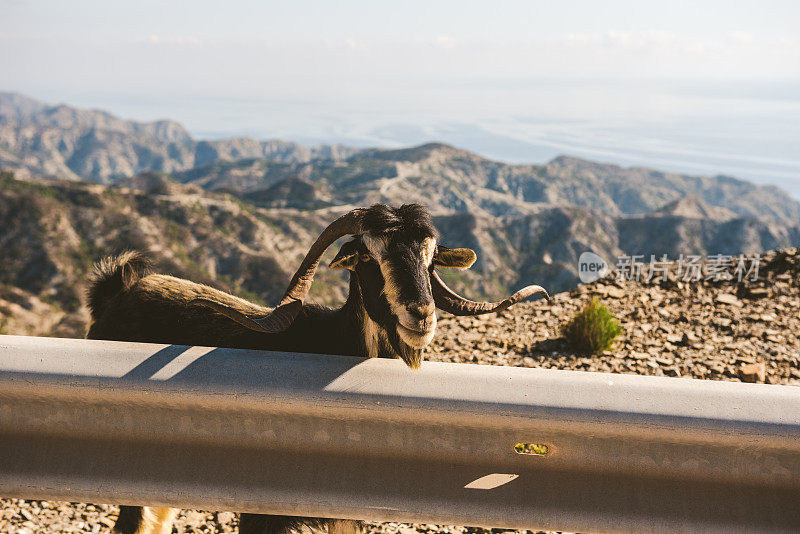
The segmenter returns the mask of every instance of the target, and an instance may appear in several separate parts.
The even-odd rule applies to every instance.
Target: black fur
[[[96,265],[94,272],[90,275],[88,296],[87,294],[88,306],[93,317],[101,316],[106,310],[107,305],[113,297],[122,291],[129,289],[141,278],[149,274],[150,268],[148,260],[137,251],[127,251],[115,257],[104,258]]]
[[[381,345],[381,357],[399,357],[411,367],[416,368],[420,365],[422,357],[422,350],[407,346],[398,336],[396,326],[399,318],[394,314],[384,291],[385,281],[379,267],[375,261],[359,262],[352,271],[350,295],[356,290],[361,296],[361,303],[369,318],[376,323],[381,326],[386,335],[388,345]],[[368,356],[367,348],[362,345],[358,355]],[[361,244],[361,251],[367,253],[366,247]]]
[[[142,519],[142,507],[126,506],[119,506],[119,514],[114,529],[115,531],[126,534],[135,532],[139,526]]]
[[[381,345],[380,357],[400,357],[413,368],[419,365],[423,351],[404,344],[395,330],[398,321],[384,292],[385,282],[377,261],[359,261],[351,271],[348,299],[340,309],[304,304],[302,310],[288,330],[278,334],[267,334],[249,329],[201,305],[190,303],[195,298],[205,298],[222,303],[248,314],[263,315],[269,310],[207,286],[165,275],[150,274],[147,262],[140,254],[131,252],[101,261],[92,278],[88,296],[92,319],[87,338],[132,341],[346,355],[368,356],[363,334],[365,315],[383,328],[388,343]],[[378,203],[365,211],[361,224],[371,235],[386,238],[390,252],[393,276],[401,285],[401,298],[410,303],[432,299],[427,269],[416,251],[425,238],[438,236],[427,210],[422,206],[410,204],[395,209]],[[359,523],[322,519],[242,514],[240,532],[248,534],[284,534],[305,525],[315,528],[330,527],[342,533],[357,530]],[[125,534],[134,533],[142,517],[141,507],[123,507],[115,529]],[[356,238],[344,246],[366,252],[360,238]]]
[[[371,235],[388,235],[397,238],[420,241],[427,237],[434,237],[438,239],[438,233],[433,224],[430,214],[426,208],[418,204],[407,204],[397,208],[393,208],[384,204],[375,204],[364,212],[362,218],[362,225]]]
[[[282,534],[293,531],[298,532],[304,526],[317,531],[324,530],[338,534],[355,534],[361,530],[363,522],[359,521],[313,518],[305,518],[289,516],[275,516],[259,514],[249,514],[243,513],[240,517],[239,533],[266,534]]]

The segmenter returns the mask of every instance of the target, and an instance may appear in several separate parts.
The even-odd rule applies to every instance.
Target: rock
[[[730,305],[738,307],[742,307],[743,305],[742,301],[738,299],[735,295],[728,293],[721,293],[716,296],[716,302]]]
[[[747,297],[754,299],[760,299],[769,296],[770,292],[769,288],[751,288],[747,293]]]
[[[764,383],[766,376],[766,367],[763,361],[758,363],[744,364],[739,369],[739,377],[744,382],[757,383],[755,382]]]
[[[609,286],[611,287],[606,288],[606,295],[610,298],[617,299],[621,299],[626,296],[626,292],[622,289],[614,286]]]
[[[235,514],[231,512],[221,512],[217,514],[217,521],[222,524],[230,523],[234,520]]]
[[[689,342],[696,342],[700,340],[700,339],[694,332],[690,331],[686,331],[683,335],[682,342],[685,344],[689,344]]]

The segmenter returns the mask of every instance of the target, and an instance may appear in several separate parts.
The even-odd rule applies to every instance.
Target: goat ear
[[[470,267],[476,260],[476,254],[473,250],[466,248],[451,249],[442,246],[438,246],[434,257],[433,264],[437,266],[452,268],[458,268],[465,269]]]
[[[334,258],[329,265],[329,268],[334,269],[346,269],[353,270],[359,261],[359,255],[358,244],[355,240],[345,243]]]

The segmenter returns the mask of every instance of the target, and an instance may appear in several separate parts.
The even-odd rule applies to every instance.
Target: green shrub
[[[596,297],[562,327],[562,334],[570,345],[577,351],[592,354],[597,354],[609,349],[613,344],[614,340],[621,332],[621,327],[608,308],[600,303]]]

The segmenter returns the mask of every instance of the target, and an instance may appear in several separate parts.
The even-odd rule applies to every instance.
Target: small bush
[[[608,308],[600,303],[596,296],[562,328],[562,333],[566,340],[575,350],[586,353],[597,354],[609,349],[613,344],[614,340],[621,332],[621,327]]]

